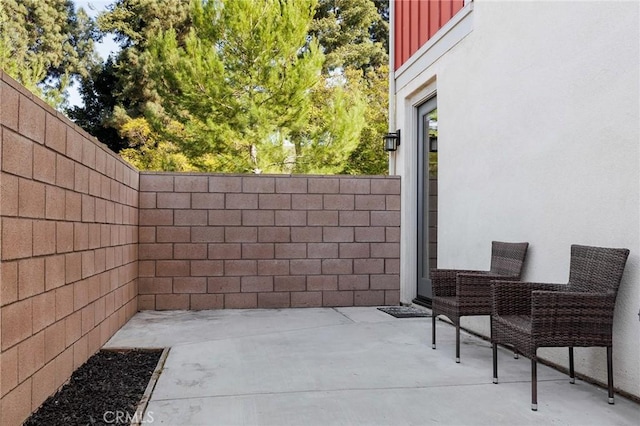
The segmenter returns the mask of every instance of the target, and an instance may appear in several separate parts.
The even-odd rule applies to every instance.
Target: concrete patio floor
[[[640,405],[616,395],[616,405],[607,404],[607,391],[579,380],[573,386],[566,375],[542,365],[538,369],[538,412],[530,411],[530,361],[524,358],[514,359],[508,350],[499,350],[500,385],[492,384],[491,350],[489,343],[463,332],[461,344],[461,364],[454,363],[454,328],[442,322],[438,323],[438,350],[431,350],[431,318],[397,319],[373,308],[308,309],[139,312],[107,343],[106,347],[172,347],[147,409],[147,418],[153,417],[153,424],[180,425],[480,425],[542,425],[637,425],[640,420]]]

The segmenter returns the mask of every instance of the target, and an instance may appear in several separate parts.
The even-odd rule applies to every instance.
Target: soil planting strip
[[[72,424],[83,425],[139,424],[144,423],[144,411],[167,356],[168,349],[127,349],[103,349],[89,358],[87,362],[74,371],[69,381],[45,401],[41,407],[26,420],[25,425],[67,426]]]

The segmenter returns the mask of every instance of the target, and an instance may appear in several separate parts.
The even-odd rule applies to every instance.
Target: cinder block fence
[[[0,70],[0,425],[20,424],[52,394],[139,309],[196,309],[392,305],[399,303],[399,268],[400,178],[387,177],[213,175],[168,173],[140,173]]]
[[[139,309],[279,308],[296,307],[392,305],[399,303],[399,197],[400,183],[397,178],[332,176],[265,176],[156,174],[142,173],[140,177]]]
[[[0,417],[0,425],[18,425],[53,393],[137,311],[138,277],[138,187],[139,173],[102,145],[3,73],[0,82],[0,228]]]

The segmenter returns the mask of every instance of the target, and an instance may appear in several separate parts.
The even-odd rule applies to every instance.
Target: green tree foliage
[[[366,124],[364,114],[366,107],[360,85],[358,71],[349,71],[339,78],[324,80],[313,88],[310,94],[310,98],[312,107],[307,121],[291,133],[291,139],[295,146],[296,160],[292,173],[336,174],[342,172],[345,163],[360,141],[360,135]]]
[[[131,116],[136,117],[143,113],[146,102],[157,102],[158,98],[149,79],[149,69],[146,52],[158,33],[171,29],[177,33],[177,39],[181,42],[188,33],[191,26],[190,4],[189,0],[117,0],[110,8],[109,12],[102,14],[98,17],[98,25],[102,31],[114,34],[116,40],[122,48],[115,62],[115,71],[119,84],[117,95],[118,103],[124,107]]]
[[[147,105],[159,102],[159,97],[152,87],[149,77],[149,69],[145,54],[156,33],[173,28],[181,37],[185,35],[190,25],[190,5],[188,1],[180,0],[115,0],[106,13],[100,14],[97,20],[100,32],[113,34],[121,47],[119,53],[98,67],[94,67],[88,75],[82,79],[80,92],[84,102],[84,106],[68,109],[67,114],[87,131],[98,138],[116,152],[126,148],[131,148],[148,154],[150,149],[149,142],[160,140],[156,138],[134,138],[129,126],[140,125]],[[148,164],[160,164],[155,161]]]
[[[116,0],[109,11],[98,17],[100,30],[115,34],[123,50],[83,80],[82,92],[86,106],[68,111],[72,118],[89,131],[141,168],[159,170],[261,171],[275,173],[386,173],[387,156],[380,147],[387,121],[386,51],[388,2],[369,0],[198,0],[192,4],[184,0]],[[320,51],[326,52],[325,61]]]
[[[364,119],[365,125],[360,134],[358,144],[343,164],[342,173],[360,175],[379,175],[388,173],[388,155],[382,150],[382,139],[388,130],[388,66],[381,66],[371,70],[366,74],[366,78],[362,76],[357,80],[360,86],[360,90],[363,94],[366,107],[364,111]]]
[[[66,110],[67,115],[85,130],[107,145],[116,152],[128,146],[127,138],[120,135],[113,124],[113,113],[117,103],[116,93],[118,93],[120,86],[113,58],[108,58],[106,62],[93,68],[88,75],[82,78],[79,92],[85,105],[71,107]]]
[[[349,67],[363,70],[367,70],[388,64],[388,25],[380,11],[388,11],[388,2],[369,0],[320,0],[311,29],[311,34],[317,37],[327,58],[324,66],[326,70]]]
[[[354,96],[348,82],[327,80],[321,76],[323,57],[315,40],[307,36],[312,21],[315,0],[226,0],[194,3],[192,28],[182,44],[173,30],[161,34],[150,47],[153,84],[162,99],[163,114],[154,115],[164,136],[178,146],[198,168],[226,171],[311,172],[318,173],[340,170],[341,163],[355,147],[363,123],[360,96]],[[167,132],[167,120],[180,123],[178,135]]]
[[[99,36],[93,23],[81,8],[76,14],[72,0],[1,0],[0,5],[0,67],[6,72],[30,90],[42,97],[54,107],[64,106],[66,95],[65,91],[69,86],[74,76],[87,77],[89,70],[99,61],[94,51],[94,42]]]
[[[153,131],[147,120],[142,117],[134,119],[128,119],[120,127],[121,134],[133,143],[136,148],[127,148],[122,150],[120,154],[123,158],[138,168],[142,170],[175,171],[193,171],[197,170],[190,162],[188,158],[172,143],[159,137],[157,132]]]
[[[327,57],[324,67],[327,73],[348,75],[352,85],[357,86],[365,104],[363,115],[365,124],[359,136],[359,143],[343,163],[342,173],[353,174],[386,174],[388,170],[388,156],[381,148],[382,138],[387,131],[388,119],[388,33],[389,1],[377,0],[320,0],[311,32],[316,35]],[[349,73],[353,69],[359,70],[359,73]]]
[[[390,20],[389,0],[373,0],[381,19],[375,20],[370,28],[370,34],[373,41],[382,43],[385,52],[388,56],[389,50],[389,18]],[[388,65],[387,61],[384,65]]]
[[[188,31],[190,20],[190,2],[183,0],[115,0],[113,4],[109,7],[109,11],[99,16],[98,21],[99,26],[102,31],[113,33],[123,49],[134,47],[141,51],[145,49],[156,33],[173,28],[184,36]]]

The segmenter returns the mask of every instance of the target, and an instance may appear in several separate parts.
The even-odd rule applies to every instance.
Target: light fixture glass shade
[[[388,133],[384,136],[383,141],[384,139],[384,150],[388,152],[396,151],[398,146],[400,145],[400,130],[399,130],[395,133]]]

